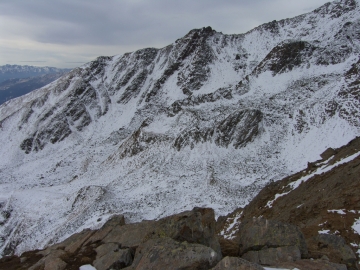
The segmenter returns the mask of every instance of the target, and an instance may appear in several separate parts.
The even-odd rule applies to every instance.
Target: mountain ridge
[[[11,99],[21,96],[30,92],[36,89],[38,89],[54,81],[66,73],[67,72],[62,72],[58,73],[53,73],[40,75],[32,77],[22,78],[14,78],[8,79],[0,83],[0,104],[1,104]]]
[[[70,69],[64,68],[60,68],[45,66],[47,67],[41,67],[25,65],[13,65],[8,64],[0,66],[0,83],[9,79],[20,78],[25,78],[48,74],[58,73],[70,71]]]

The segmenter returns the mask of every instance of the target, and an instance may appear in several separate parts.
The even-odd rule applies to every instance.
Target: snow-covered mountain
[[[2,214],[0,221],[1,246],[3,254],[20,253],[26,250],[44,247],[86,227],[98,228],[113,213],[121,213],[130,221],[158,218],[198,206],[213,207],[219,216],[248,203],[266,183],[282,178],[307,167],[307,162],[317,160],[324,149],[340,147],[360,134],[360,3],[356,0],[342,0],[326,4],[312,12],[293,18],[264,24],[244,34],[224,35],[208,27],[191,31],[184,37],[161,49],[150,48],[111,57],[99,57],[94,61],[76,69],[52,83],[27,95],[10,101],[0,106],[0,195]]]

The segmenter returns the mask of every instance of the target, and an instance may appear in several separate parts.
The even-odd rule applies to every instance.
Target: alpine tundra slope
[[[293,18],[264,24],[244,34],[225,35],[208,27],[191,31],[184,37],[161,49],[149,48],[126,54],[99,58],[74,70],[48,85],[0,106],[0,196],[2,213],[0,222],[1,250],[4,255],[45,247],[87,227],[98,228],[114,213],[124,214],[129,222],[159,218],[197,206],[214,208],[219,216],[247,204],[268,181],[275,181],[306,168],[307,162],[318,160],[321,153],[329,147],[338,148],[360,135],[360,57],[360,2],[353,0],[342,0],[326,4],[312,12]]]

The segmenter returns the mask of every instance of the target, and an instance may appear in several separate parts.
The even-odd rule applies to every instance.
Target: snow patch
[[[82,265],[84,266],[80,266],[79,270],[98,270],[96,268],[91,265]]]
[[[341,210],[328,210],[328,213],[334,213],[342,215],[345,215],[347,213],[345,211],[340,209]]]
[[[220,233],[220,235],[224,237],[226,239],[233,239],[238,230],[238,227],[240,223],[240,219],[242,214],[242,211],[236,214],[234,218],[228,218],[226,221],[227,227],[224,226],[223,230]]]

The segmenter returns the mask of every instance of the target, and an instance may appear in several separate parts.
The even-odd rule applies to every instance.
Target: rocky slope
[[[241,228],[246,220],[260,217],[290,223],[299,227],[304,234],[309,254],[313,258],[320,258],[325,254],[332,262],[348,264],[348,269],[357,269],[355,264],[359,261],[360,249],[360,202],[359,198],[360,186],[360,136],[343,147],[338,149],[329,148],[321,155],[322,159],[309,163],[306,169],[277,182],[269,184],[243,209],[238,209],[224,217],[220,217],[218,221],[218,231],[221,237],[223,246],[227,246],[230,254],[239,252],[237,243],[245,238],[241,236]],[[354,257],[357,252],[357,259]]]
[[[224,35],[208,27],[191,31],[184,37],[161,49],[150,48],[111,57],[100,57],[94,61],[72,71],[55,82],[22,97],[10,101],[0,106],[0,205],[2,213],[0,240],[3,256],[32,249],[45,247],[87,227],[98,228],[114,213],[121,213],[129,222],[159,218],[191,208],[195,205],[214,208],[217,215],[229,212],[240,206],[244,206],[270,181],[276,181],[306,167],[308,162],[318,160],[321,153],[329,147],[335,148],[345,144],[360,134],[359,102],[360,3],[354,0],[343,0],[329,3],[309,13],[293,18],[264,24],[244,34],[236,35]]]

